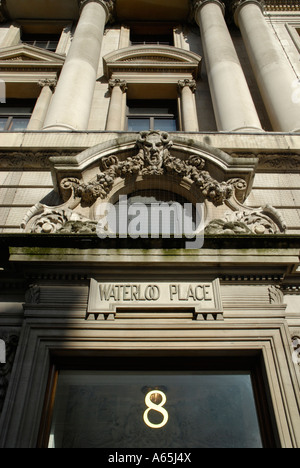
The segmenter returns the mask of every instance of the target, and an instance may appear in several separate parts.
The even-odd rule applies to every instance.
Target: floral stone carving
[[[137,151],[135,155],[123,159],[115,154],[102,157],[100,161],[100,170],[94,179],[88,182],[75,177],[66,177],[61,182],[62,189],[73,193],[63,205],[51,207],[39,203],[29,210],[20,226],[27,232],[51,234],[55,233],[66,234],[95,234],[97,230],[97,221],[78,213],[90,213],[89,208],[99,200],[106,201],[112,189],[116,179],[133,179],[141,177],[151,180],[152,177],[165,177],[169,175],[179,182],[184,179],[190,186],[196,187],[201,198],[210,202],[217,207],[226,203],[233,211],[227,213],[223,219],[215,219],[206,226],[205,233],[210,235],[253,234],[276,234],[285,231],[286,227],[280,215],[274,208],[267,206],[263,208],[255,209],[247,208],[242,205],[243,196],[248,186],[244,179],[237,177],[221,182],[215,180],[205,168],[206,160],[201,155],[192,154],[185,159],[178,158],[171,154],[170,149],[173,145],[167,132],[152,131],[140,133],[136,143]]]
[[[76,178],[66,178],[62,180],[61,187],[65,190],[72,189],[75,198],[81,198],[82,202],[88,205],[92,205],[98,198],[105,199],[109,194],[117,177],[121,178],[143,176],[153,176],[170,174],[175,175],[181,178],[185,177],[195,184],[205,199],[218,206],[233,195],[235,185],[239,179],[235,180],[234,183],[220,182],[212,178],[208,171],[204,171],[205,160],[197,155],[192,155],[186,160],[182,160],[171,155],[169,149],[172,145],[167,132],[151,131],[149,132],[141,132],[137,142],[138,152],[134,157],[129,157],[124,161],[120,161],[117,156],[110,156],[102,158],[101,167],[101,172],[97,175],[96,180],[86,183]]]
[[[286,226],[279,213],[273,207],[267,206],[266,207],[254,210],[248,209],[227,213],[223,219],[217,219],[212,221],[205,229],[206,234],[216,235],[225,234],[231,235],[232,234],[255,234],[259,235],[268,234],[276,234],[280,232],[284,232],[286,230]]]

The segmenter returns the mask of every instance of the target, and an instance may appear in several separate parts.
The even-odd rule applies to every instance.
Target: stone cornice
[[[264,0],[265,2],[265,11],[300,11],[300,0]]]

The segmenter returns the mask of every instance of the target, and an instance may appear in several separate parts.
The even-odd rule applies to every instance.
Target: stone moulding
[[[300,1],[298,0],[264,0],[264,7],[266,11],[300,11]]]
[[[65,61],[65,56],[49,51],[45,50],[26,44],[21,44],[0,49],[0,69],[3,71],[11,70],[22,71],[41,71],[45,70],[59,71],[62,67]]]

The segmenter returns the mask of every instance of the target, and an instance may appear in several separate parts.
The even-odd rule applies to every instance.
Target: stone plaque
[[[186,282],[122,282],[115,283],[111,282],[98,282],[94,279],[90,279],[90,285],[87,318],[106,319],[113,320],[117,310],[123,308],[135,310],[156,309],[193,309],[195,314],[195,318],[199,320],[217,320],[222,319],[222,311],[219,282],[218,279],[212,281]]]

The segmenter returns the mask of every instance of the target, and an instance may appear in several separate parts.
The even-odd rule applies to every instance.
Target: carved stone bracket
[[[270,285],[268,289],[269,297],[270,304],[282,304],[284,299],[284,295],[281,289],[280,285]]]

